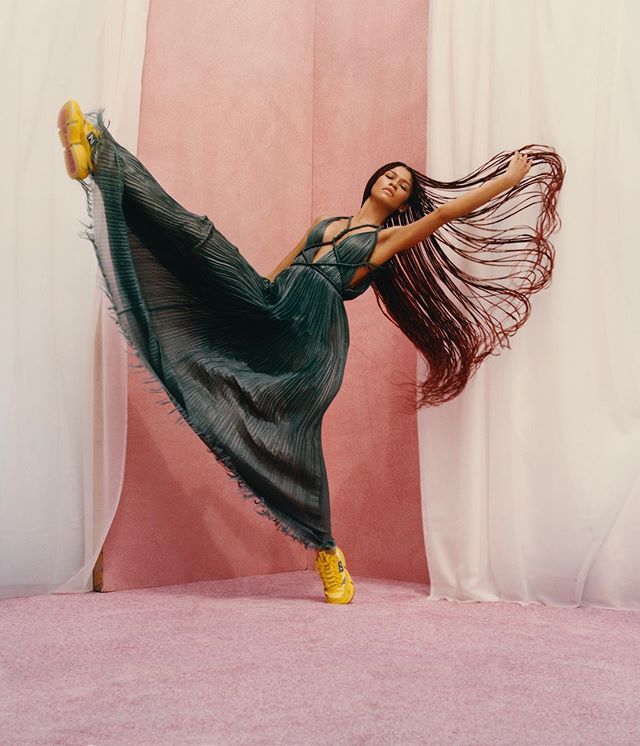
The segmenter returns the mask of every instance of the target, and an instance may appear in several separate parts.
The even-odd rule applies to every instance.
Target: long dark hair
[[[427,378],[414,384],[412,410],[442,404],[460,393],[486,356],[510,346],[509,339],[525,322],[531,311],[529,296],[547,286],[551,280],[555,251],[547,238],[562,224],[556,210],[558,193],[563,183],[565,170],[563,161],[553,148],[532,144],[518,149],[531,160],[531,170],[517,185],[464,216],[448,222],[422,242],[397,254],[375,271],[372,283],[378,304],[382,311],[413,343],[427,364]],[[433,211],[461,193],[505,172],[513,153],[502,152],[467,176],[456,181],[444,182],[432,179],[400,161],[385,164],[372,175],[364,190],[362,204],[369,197],[373,184],[388,169],[401,165],[410,171],[413,181],[407,209],[390,215],[382,227],[408,224]],[[524,225],[499,225],[518,213],[540,204],[534,228]]]

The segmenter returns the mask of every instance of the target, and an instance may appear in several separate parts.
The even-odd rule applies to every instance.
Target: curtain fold
[[[430,598],[640,609],[640,547],[636,539],[640,525],[640,298],[636,288],[640,259],[634,229],[636,168],[640,162],[640,70],[637,64],[635,31],[640,25],[640,8],[630,0],[594,2],[535,0],[431,0],[429,28],[427,174],[443,180],[456,179],[498,152],[533,142],[553,146],[566,162],[567,174],[557,207],[563,226],[552,238],[557,253],[552,285],[532,298],[532,316],[500,355],[487,359],[460,397],[436,409],[422,409],[418,414],[424,530],[431,581]],[[526,212],[516,218],[528,224]]]
[[[0,331],[3,348],[0,435],[0,597],[91,590],[93,568],[118,504],[123,474],[126,434],[126,345],[107,311],[92,245],[80,236],[87,221],[85,193],[66,174],[55,122],[60,105],[68,98],[77,98],[86,111],[104,105],[114,121],[114,132],[127,148],[136,151],[142,66],[146,32],[147,0],[116,0],[95,4],[74,0],[52,3],[46,0],[10,1],[0,5],[0,29],[4,112],[0,132],[5,148],[5,168],[0,205],[3,228]]]

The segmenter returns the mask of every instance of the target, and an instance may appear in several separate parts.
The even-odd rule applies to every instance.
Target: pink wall
[[[277,1],[226,2],[150,0],[138,156],[170,193],[190,210],[210,217],[261,273],[266,274],[292,249],[316,214],[355,214],[366,179],[381,163],[404,158],[422,170],[425,160],[427,3],[423,0]],[[143,372],[130,375],[128,451],[123,496],[104,549],[104,589],[150,586],[312,568],[315,554],[287,538],[240,496],[231,480],[184,423],[179,427],[142,384]],[[337,542],[344,548],[353,575],[427,581],[420,503],[416,417],[404,413],[398,382],[415,378],[416,355],[410,343],[381,315],[372,290],[346,304],[351,330],[351,348],[343,386],[324,419],[323,438],[332,502],[332,527]]]

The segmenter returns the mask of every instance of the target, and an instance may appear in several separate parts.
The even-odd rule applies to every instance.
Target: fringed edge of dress
[[[200,429],[193,423],[185,410],[162,383],[153,370],[142,362],[134,365],[129,362],[127,367],[146,370],[153,378],[142,382],[145,388],[152,393],[156,393],[160,390],[165,394],[166,399],[156,399],[155,403],[161,406],[171,405],[175,408],[167,414],[178,413],[182,419],[178,424],[187,424],[200,439],[208,450],[224,468],[228,478],[234,480],[241,497],[246,500],[251,500],[262,509],[254,511],[259,515],[264,516],[272,522],[277,530],[308,548],[318,549],[322,548],[308,538],[308,534],[292,524],[292,519],[267,504],[262,496],[255,492],[237,471],[232,458],[223,446],[211,443]],[[88,223],[81,222],[84,227],[79,236],[90,241],[93,246],[102,280],[101,288],[109,300],[107,308],[110,317],[115,323],[117,328],[140,361],[137,349],[118,318],[117,311],[101,260],[94,229],[92,188],[87,181],[92,178],[91,174],[86,180],[79,180],[85,194]],[[108,130],[103,118],[104,109],[100,108],[97,112],[89,112],[84,115],[95,122],[102,131]],[[95,147],[94,154],[97,162],[102,136]],[[161,386],[159,390],[148,387],[155,382]]]

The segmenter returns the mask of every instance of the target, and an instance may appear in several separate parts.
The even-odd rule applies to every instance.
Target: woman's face
[[[408,199],[411,193],[412,183],[412,174],[404,166],[395,166],[385,171],[376,181],[372,187],[371,192],[376,198],[387,206],[390,214],[394,212],[403,205]]]

